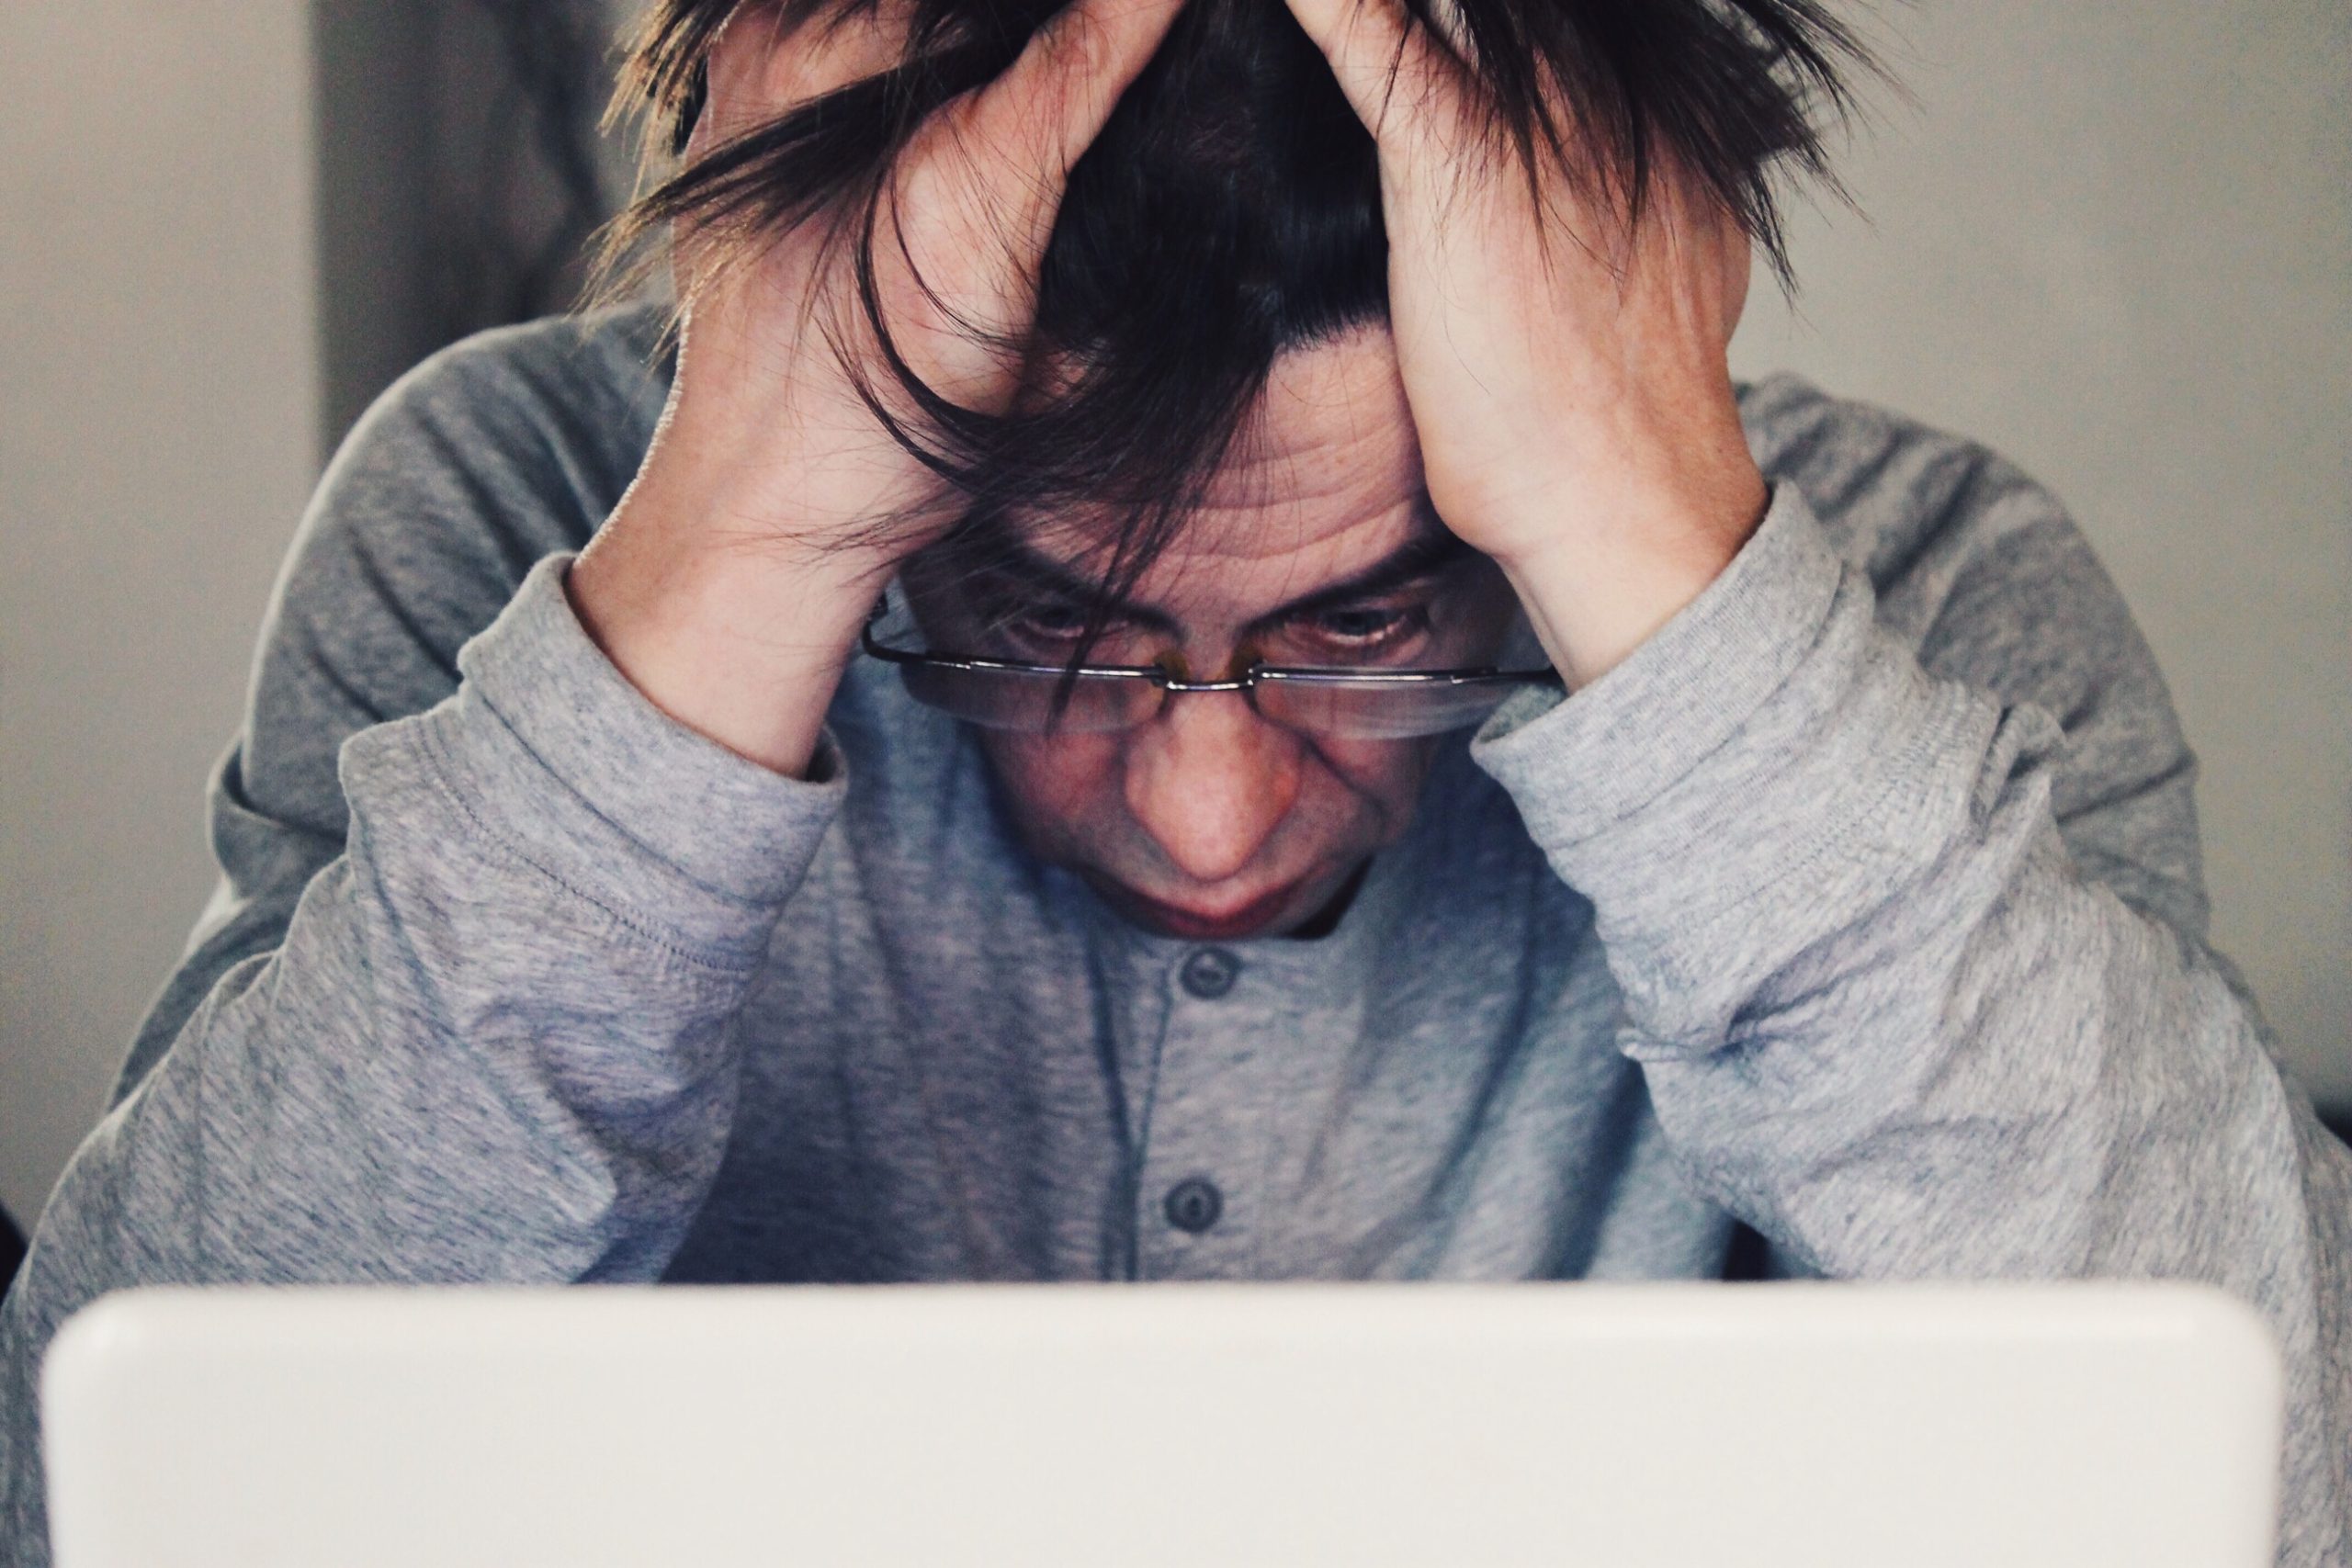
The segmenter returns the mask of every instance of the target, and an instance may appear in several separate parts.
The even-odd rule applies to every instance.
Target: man
[[[63,1316],[101,1291],[147,1281],[1713,1277],[1737,1215],[1789,1269],[1852,1278],[2159,1276],[2210,1280],[2257,1304],[2282,1338],[2291,1382],[2281,1562],[2341,1562],[2348,1550],[2352,1169],[2270,1061],[2255,1014],[2204,945],[2187,756],[2144,646],[2062,511],[1996,457],[1783,378],[1736,389],[1724,357],[1742,301],[1772,101],[1702,5],[1558,8],[1657,24],[1690,48],[1598,73],[1510,0],[1420,14],[1385,0],[1293,0],[1291,11],[1364,129],[1377,205],[1332,196],[1331,231],[1377,217],[1377,306],[1342,304],[1364,247],[1278,234],[1320,186],[1219,119],[1181,143],[1215,169],[1196,226],[1241,260],[1176,267],[1118,241],[1119,160],[1185,115],[1182,61],[1270,23],[1237,3],[1082,0],[982,70],[956,6],[807,22],[680,0],[656,15],[651,74],[699,114],[675,202],[685,320],[673,372],[645,374],[656,322],[641,312],[478,340],[413,376],[369,417],[328,475],[272,612],[247,727],[213,797],[226,889],[131,1055],[117,1103],[60,1182],[0,1325],[9,1551],[40,1554],[30,1370]],[[1262,374],[1208,376],[1246,414],[1227,428],[1150,390],[1256,329]],[[860,209],[838,127],[902,107]],[[1149,288],[1230,288],[1233,319],[1139,311]],[[1277,72],[1245,124],[1272,136],[1306,86]],[[1558,680],[1521,677],[1511,644],[1532,637]],[[1711,96],[1658,63],[1713,61]]]

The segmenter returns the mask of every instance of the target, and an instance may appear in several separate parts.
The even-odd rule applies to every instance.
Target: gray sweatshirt
[[[2344,1563],[2352,1536],[2352,1164],[2279,1073],[2251,1001],[2207,947],[2188,753],[2147,648],[2075,529],[2049,495],[1985,451],[1780,377],[1743,390],[1743,414],[1774,497],[1762,528],[1721,579],[1625,663],[1568,700],[1531,692],[1441,759],[1415,821],[1328,937],[1197,945],[1140,933],[1012,841],[971,738],[861,661],[832,706],[820,784],[771,774],[666,720],[600,656],[567,607],[561,574],[633,475],[666,390],[643,312],[496,333],[442,354],[391,390],[345,445],[303,524],[267,618],[246,722],[212,785],[210,828],[225,879],[128,1058],[112,1107],[62,1178],[0,1320],[0,1560],[43,1561],[32,1373],[60,1321],[101,1292],[149,1282],[1706,1278],[1721,1272],[1735,1215],[1769,1238],[1781,1270],[1854,1279],[2176,1277],[2213,1281],[2258,1306],[2284,1344],[2290,1395],[2281,1563]]]

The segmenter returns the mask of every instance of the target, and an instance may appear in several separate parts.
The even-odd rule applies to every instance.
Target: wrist
[[[582,627],[623,676],[674,721],[754,761],[786,774],[805,775],[815,753],[826,713],[865,619],[894,570],[895,561],[867,548],[814,547],[787,540],[676,527],[649,510],[631,510],[640,500],[635,491],[568,572],[565,589]]]
[[[1623,661],[1706,590],[1738,554],[1763,517],[1770,494],[1760,475],[1751,468],[1752,483],[1738,496],[1701,506],[1657,508],[1644,515],[1623,515],[1595,536],[1565,536],[1557,528],[1541,534],[1536,547],[1496,558],[1550,659],[1572,691],[1589,684]]]

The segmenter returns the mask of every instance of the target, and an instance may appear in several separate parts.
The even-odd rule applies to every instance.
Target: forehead
[[[1234,449],[1206,484],[1203,502],[1137,586],[1135,601],[1179,614],[1239,614],[1309,592],[1379,561],[1419,535],[1442,531],[1426,504],[1419,450],[1389,333],[1374,326],[1282,355]],[[1083,553],[1088,535],[1017,520],[1014,528],[1031,549],[1065,562]]]

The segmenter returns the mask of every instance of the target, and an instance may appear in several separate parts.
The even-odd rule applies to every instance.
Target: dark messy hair
[[[921,123],[949,98],[995,79],[1069,0],[912,0],[911,25],[898,65],[729,141],[650,187],[613,228],[609,257],[645,254],[645,243],[682,218],[740,247],[818,221],[851,244],[866,321],[894,386],[860,389],[896,439],[967,497],[967,522],[948,544],[1013,505],[1040,510],[1078,502],[1118,520],[1092,540],[1098,618],[1155,560],[1233,443],[1278,353],[1386,316],[1386,253],[1374,143],[1283,0],[1189,0],[1160,48],[1072,170],[1041,267],[1034,333],[1014,348],[1027,365],[1055,367],[1050,388],[1002,413],[964,409],[927,386],[896,351],[877,309],[873,262],[886,171]],[[1773,176],[1781,165],[1834,186],[1821,141],[1824,124],[1850,107],[1841,69],[1871,64],[1853,35],[1815,0],[1405,0],[1417,26],[1443,4],[1498,156],[1517,155],[1532,183],[1544,159],[1556,160],[1627,222],[1639,222],[1664,152],[1683,162],[1742,222],[1786,285],[1789,274]],[[752,6],[775,12],[781,35],[872,10],[877,0],[657,0],[636,39],[615,107],[648,116],[650,146],[676,156],[704,103],[707,55],[730,16]]]

